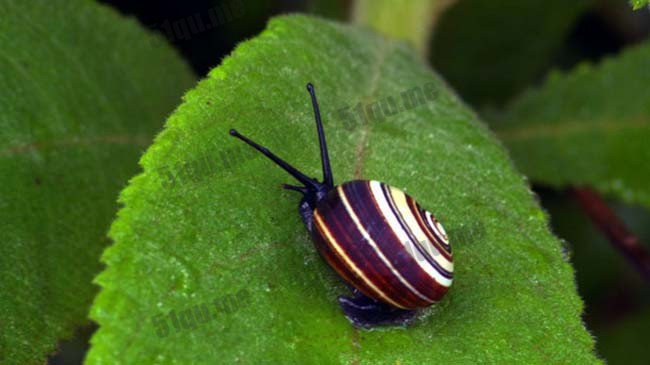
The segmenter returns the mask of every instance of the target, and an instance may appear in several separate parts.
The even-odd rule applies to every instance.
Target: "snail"
[[[319,253],[347,284],[352,292],[352,296],[338,296],[338,302],[345,315],[354,326],[367,329],[383,325],[407,325],[415,318],[418,310],[429,306],[441,300],[450,287],[453,277],[453,261],[450,243],[443,227],[431,213],[425,210],[410,196],[398,189],[381,182],[372,180],[354,180],[334,185],[326,141],[315,91],[312,83],[307,83],[307,89],[310,94],[315,117],[320,148],[323,182],[309,177],[264,147],[231,128],[230,133],[266,156],[296,179],[303,185],[282,184],[284,188],[301,193],[302,197],[299,204],[299,213]]]

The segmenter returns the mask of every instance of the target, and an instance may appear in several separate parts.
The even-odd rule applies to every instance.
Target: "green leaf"
[[[574,185],[587,185],[595,187],[600,192],[613,195],[629,203],[635,203],[650,207],[650,171],[648,167],[650,151],[647,147],[650,136],[650,74],[644,71],[650,66],[650,42],[626,51],[616,58],[607,60],[596,66],[583,64],[567,75],[553,73],[541,88],[530,91],[515,101],[503,115],[495,116],[496,122],[494,127],[511,152],[518,167],[532,180],[558,188]]]
[[[405,363],[594,363],[593,341],[581,323],[582,304],[576,293],[571,266],[563,259],[560,242],[547,229],[547,219],[500,146],[481,123],[408,46],[357,28],[304,16],[290,16],[274,19],[260,36],[243,44],[190,93],[141,160],[143,170],[120,195],[124,206],[109,233],[115,242],[102,257],[108,268],[95,280],[103,287],[90,314],[101,325],[93,340],[87,363]],[[319,257],[297,213],[300,196],[279,186],[293,179],[262,156],[227,134],[232,127],[264,144],[312,176],[320,175],[315,126],[305,83],[313,81],[318,92],[337,184],[355,178],[377,179],[406,190],[437,215],[447,228],[454,245],[455,279],[449,294],[411,327],[365,331],[353,329],[338,307],[336,296],[348,290]],[[376,106],[393,98],[403,111],[379,119]],[[356,105],[369,106],[374,117],[365,122],[355,116]],[[404,95],[421,92],[421,102],[406,108]]]
[[[624,318],[608,323],[601,324],[599,330],[602,335],[599,339],[599,341],[602,337],[601,352],[611,363],[623,363],[633,365],[642,365],[647,363],[647,343],[646,339],[647,329],[650,325],[650,308],[646,305],[639,308],[635,308],[631,314],[627,314]]]
[[[502,104],[544,74],[554,60],[567,34],[577,19],[589,6],[594,0],[567,1],[563,0],[532,0],[522,1],[500,0],[475,0],[471,1],[459,1],[443,14],[436,29],[432,50],[432,61],[436,68],[460,94],[463,98],[474,105]]]
[[[647,356],[644,350],[647,330],[650,326],[650,296],[647,290],[647,282],[631,262],[618,251],[598,229],[581,208],[571,194],[557,193],[548,190],[541,194],[542,204],[551,218],[553,232],[558,236],[570,242],[571,260],[575,271],[580,295],[588,306],[587,325],[593,336],[597,338],[596,351],[611,364],[646,364]],[[650,242],[650,211],[639,206],[632,206],[612,201],[607,203],[642,243]],[[616,319],[612,321],[612,303],[620,302],[623,297],[625,303],[636,303],[632,305],[622,305],[616,312]]]
[[[650,6],[650,0],[630,0],[631,5],[632,5],[634,10],[638,10],[645,6]]]
[[[348,11],[349,13],[348,4],[349,5],[346,1],[316,0],[311,0],[306,2],[306,6],[305,11],[310,14],[316,14],[320,16],[325,17],[329,19],[334,19],[344,21],[349,18]]]
[[[138,169],[137,160],[178,101],[182,92],[192,84],[193,77],[189,69],[161,39],[146,32],[132,20],[125,19],[111,10],[87,1],[68,1],[51,4],[40,2],[1,1],[0,44],[0,135],[0,229],[2,240],[0,247],[0,364],[44,363],[46,355],[55,350],[57,341],[71,335],[75,326],[87,322],[87,313],[98,288],[91,282],[101,268],[99,258],[108,241],[106,234],[117,209],[117,194]]]

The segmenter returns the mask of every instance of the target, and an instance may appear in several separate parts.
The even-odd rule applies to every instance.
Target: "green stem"
[[[648,6],[650,9],[650,1],[646,0],[630,0],[630,2],[634,10],[638,10],[645,6]]]
[[[356,24],[369,27],[387,36],[406,41],[416,49],[422,58],[428,57],[429,46],[433,28],[438,14],[455,0],[411,0],[407,1],[387,0],[356,0],[352,14],[352,22]]]

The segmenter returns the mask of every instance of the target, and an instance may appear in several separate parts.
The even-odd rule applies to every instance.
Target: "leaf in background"
[[[633,313],[622,319],[612,316],[610,322],[598,327],[599,339],[599,352],[612,364],[619,363],[628,365],[643,365],[647,364],[647,330],[650,326],[650,307],[647,306],[636,309]],[[610,314],[613,312],[610,307]]]
[[[58,340],[71,335],[74,327],[87,322],[87,311],[98,288],[91,282],[101,268],[99,257],[108,240],[106,233],[117,209],[116,199],[119,191],[137,170],[137,160],[178,101],[183,91],[191,86],[193,77],[189,69],[161,39],[145,32],[132,20],[126,20],[111,10],[87,1],[64,1],[55,5],[42,2],[3,1],[0,5],[2,16],[0,23],[0,96],[0,230],[2,237],[0,248],[0,362],[4,364],[43,363],[47,354],[54,351]]]
[[[305,3],[307,13],[314,14],[330,19],[334,19],[344,21],[348,18],[349,8],[354,4],[347,0],[310,0]]]
[[[589,185],[606,194],[611,194],[629,203],[635,203],[650,207],[650,169],[648,169],[650,132],[650,75],[647,71],[650,66],[650,44],[646,43],[626,51],[616,58],[609,59],[597,66],[583,64],[567,75],[552,74],[543,87],[526,93],[512,103],[504,115],[494,115],[494,127],[511,152],[518,167],[532,180],[558,188],[574,185]]]
[[[353,27],[299,15],[274,19],[259,37],[244,43],[189,94],[141,160],[144,169],[121,194],[123,207],[109,234],[116,241],[102,256],[108,267],[96,280],[103,287],[90,314],[101,326],[93,337],[87,363],[406,363],[592,363],[598,361],[592,353],[593,341],[580,322],[582,304],[576,293],[572,269],[563,258],[559,240],[549,233],[546,218],[504,151],[480,121],[444,85],[408,46]],[[455,282],[445,299],[427,311],[414,327],[361,331],[353,328],[337,306],[336,296],[348,290],[319,257],[296,211],[300,197],[279,187],[291,177],[227,133],[234,126],[315,177],[320,171],[316,134],[309,97],[304,84],[314,81],[324,115],[336,183],[358,177],[381,180],[408,191],[443,221],[454,243]],[[369,121],[361,122],[355,105],[368,109]],[[404,96],[420,93],[421,103],[404,103]],[[391,116],[380,113],[377,105],[383,105]]]
[[[529,85],[544,73],[551,64],[567,34],[579,16],[586,10],[593,0],[579,0],[575,1],[555,0],[502,1],[486,0],[459,1],[443,14],[435,30],[431,58],[435,67],[463,98],[473,105],[502,104]]]
[[[647,289],[647,283],[631,263],[616,251],[588,217],[571,194],[548,191],[541,191],[542,204],[551,217],[552,229],[558,236],[570,242],[571,256],[580,295],[587,305],[583,316],[591,333],[597,340],[597,352],[611,364],[647,364],[647,351],[643,351],[647,329],[650,325],[650,293]],[[650,242],[650,211],[639,206],[630,206],[617,202],[609,202],[610,206],[638,238],[640,242]]]
[[[650,4],[650,0],[630,0],[631,5],[632,5],[634,10],[638,10],[645,6],[649,6]]]

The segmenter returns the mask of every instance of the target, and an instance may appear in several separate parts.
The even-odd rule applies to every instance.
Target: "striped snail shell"
[[[229,134],[240,139],[269,158],[300,182],[302,186],[284,184],[284,188],[299,192],[303,195],[299,205],[299,213],[320,254],[349,286],[353,292],[353,297],[339,296],[338,301],[347,318],[357,327],[370,328],[381,325],[405,325],[414,319],[418,309],[426,307],[440,300],[452,284],[453,270],[452,250],[445,230],[432,214],[425,210],[411,197],[400,190],[377,181],[355,180],[334,186],[325,137],[313,85],[309,83],[306,87],[310,93],[319,137],[323,178],[322,182],[309,177],[267,149],[232,129]]]
[[[319,252],[344,280],[367,296],[401,309],[414,309],[426,307],[440,300],[447,291],[452,282],[453,264],[451,248],[445,231],[432,214],[422,209],[414,199],[400,190],[377,181],[354,180],[338,186],[315,208],[313,237]]]

